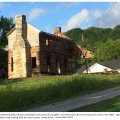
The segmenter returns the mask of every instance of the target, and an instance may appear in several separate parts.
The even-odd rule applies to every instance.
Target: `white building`
[[[78,71],[77,69],[77,73],[105,73],[110,72],[108,73],[112,72],[110,73],[116,72],[120,73],[120,60],[110,60],[112,61],[107,61],[95,63],[87,63],[87,67],[84,63],[79,69]]]

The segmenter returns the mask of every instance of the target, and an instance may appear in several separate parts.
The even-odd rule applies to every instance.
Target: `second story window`
[[[49,42],[47,37],[45,42],[46,46],[48,46]]]

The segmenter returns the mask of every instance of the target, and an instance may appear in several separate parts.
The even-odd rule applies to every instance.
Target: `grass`
[[[43,76],[30,78],[18,79],[11,80],[7,82],[6,81],[0,82],[0,109],[1,113],[3,111],[21,111],[25,109],[50,103],[54,103],[54,102],[66,99],[74,96],[81,95],[95,91],[97,91],[112,87],[120,85],[120,74],[106,75],[94,75],[83,74],[79,75],[75,75],[57,76]]]
[[[71,111],[74,112],[120,112],[120,97],[116,97],[116,98],[104,101],[104,102],[97,103],[92,105],[90,105],[86,107],[81,108]]]

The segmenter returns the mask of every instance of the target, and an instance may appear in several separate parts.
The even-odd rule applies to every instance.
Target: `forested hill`
[[[119,49],[120,45],[120,25],[117,26],[112,29],[110,28],[104,28],[90,27],[86,29],[75,28],[66,32],[65,34],[69,37],[76,43],[77,43],[81,46],[86,48],[91,51],[95,55],[94,60],[95,61],[101,61],[115,59],[120,59],[120,47]]]

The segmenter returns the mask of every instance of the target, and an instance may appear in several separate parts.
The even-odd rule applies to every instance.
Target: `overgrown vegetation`
[[[66,32],[65,34],[69,37],[76,43],[83,47],[88,49],[89,50],[95,55],[94,59],[91,60],[94,61],[101,61],[115,59],[120,59],[119,49],[120,43],[120,25],[117,25],[117,26],[113,28],[115,29],[108,28],[104,28],[90,27],[86,29],[75,28]]]
[[[99,48],[95,51],[95,56],[96,54],[95,58],[97,61],[101,61],[115,59],[120,59],[120,48],[119,50],[120,44],[120,39],[116,40],[107,40],[105,43],[101,44]]]
[[[116,97],[116,98],[108,100],[98,103],[91,105],[81,108],[74,110],[72,111],[75,112],[120,112],[120,97]]]
[[[12,18],[8,18],[1,16],[0,17],[0,65],[5,64],[3,65],[7,64],[7,50],[6,52],[5,48],[8,44],[7,38],[6,34],[10,31],[13,26],[13,19]]]
[[[41,105],[55,102],[56,101],[63,100],[67,98],[75,96],[93,92],[93,91],[97,91],[108,88],[120,85],[120,76],[119,74],[107,75],[92,75],[83,74],[79,75],[75,75],[59,76],[45,76],[29,78],[20,79],[7,81],[4,81],[0,83],[0,111],[20,111],[27,108],[37,105]]]

